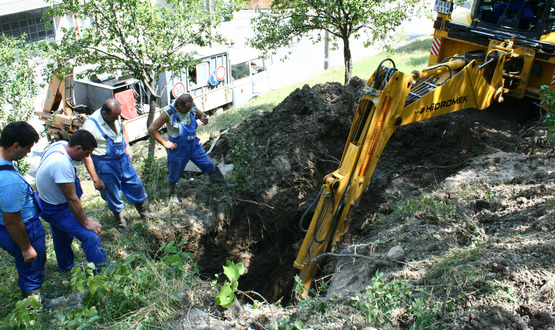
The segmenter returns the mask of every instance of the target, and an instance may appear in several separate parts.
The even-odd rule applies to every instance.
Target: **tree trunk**
[[[152,94],[150,94],[149,99],[149,114],[147,120],[147,129],[154,120],[154,118],[156,111],[156,106],[157,96]],[[151,137],[153,136],[149,136],[149,143],[148,156],[153,156],[154,154],[156,141]]]
[[[344,55],[345,75],[345,79],[344,83],[346,84],[350,80],[352,76],[353,66],[351,54],[350,49],[349,38],[344,36],[343,40],[344,44],[344,50],[343,48]]]

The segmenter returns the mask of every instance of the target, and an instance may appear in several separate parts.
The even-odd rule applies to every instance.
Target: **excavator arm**
[[[504,64],[509,58],[522,56],[514,52],[512,39],[501,42],[492,40],[487,51],[478,56],[474,53],[451,57],[440,64],[407,74],[397,71],[392,60],[384,60],[378,67],[363,89],[343,155],[338,169],[325,177],[317,206],[294,264],[300,271],[300,276],[306,289],[310,288],[323,254],[332,246],[342,241],[346,230],[346,221],[359,202],[362,194],[366,190],[379,159],[389,139],[397,127],[467,108],[485,109],[494,101],[503,102],[504,84]],[[388,61],[391,65],[385,66]]]

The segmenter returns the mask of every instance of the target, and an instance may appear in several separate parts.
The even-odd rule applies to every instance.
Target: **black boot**
[[[146,199],[142,202],[141,202],[134,204],[136,209],[140,216],[140,218],[144,220],[148,215],[149,207],[148,202]]]
[[[118,226],[122,231],[126,232],[130,231],[130,230],[127,225],[127,223],[122,214],[121,213],[121,212],[112,211],[117,222],[118,222]]]
[[[223,175],[218,167],[216,167],[214,171],[210,173],[209,174],[213,182],[214,182],[217,184],[227,188],[232,188],[235,186],[234,185],[226,181]]]
[[[170,203],[178,203],[178,198],[176,192],[175,193],[176,184],[170,180],[168,182],[169,191]]]

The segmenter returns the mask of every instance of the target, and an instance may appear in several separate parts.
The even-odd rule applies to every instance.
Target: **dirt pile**
[[[227,259],[244,263],[248,273],[241,278],[241,286],[260,292],[271,302],[283,297],[292,283],[294,271],[292,264],[303,236],[298,227],[298,222],[302,214],[316,196],[324,176],[337,168],[350,128],[357,103],[356,99],[364,85],[362,80],[354,78],[348,86],[332,83],[297,89],[270,113],[256,113],[248,120],[221,137],[210,155],[213,160],[224,159],[227,164],[231,162],[230,150],[240,145],[246,149],[240,158],[248,164],[251,173],[239,192],[226,199],[216,197],[225,193],[218,188],[204,183],[202,178],[181,183],[179,187],[181,203],[174,216],[180,220],[169,224],[164,228],[156,228],[152,233],[158,239],[156,244],[173,239],[183,232],[188,242],[187,247],[196,253],[198,262],[204,273],[210,276],[220,272]]]

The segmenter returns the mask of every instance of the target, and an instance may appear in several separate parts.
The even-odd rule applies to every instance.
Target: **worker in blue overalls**
[[[182,94],[175,101],[173,105],[170,105],[163,110],[160,115],[148,128],[149,134],[165,148],[167,152],[167,165],[169,173],[168,177],[169,181],[169,194],[171,202],[177,202],[177,196],[175,192],[176,185],[181,179],[182,174],[189,160],[190,160],[204,173],[208,173],[214,182],[225,187],[230,188],[234,185],[226,181],[220,169],[213,164],[200,143],[200,140],[196,137],[197,119],[201,121],[204,125],[208,124],[209,118],[205,113],[194,105],[193,98],[188,94]],[[167,128],[168,140],[164,140],[159,131],[165,124]]]
[[[40,298],[42,285],[45,280],[44,266],[46,259],[45,232],[39,216],[40,212],[34,193],[27,182],[18,171],[13,162],[24,158],[39,139],[39,135],[31,125],[23,121],[9,123],[0,134],[0,247],[6,251],[13,257],[18,274],[18,284],[24,297],[32,295]]]
[[[94,183],[95,188],[101,192],[101,197],[106,201],[109,208],[113,213],[120,228],[125,231],[129,230],[127,223],[121,213],[124,207],[124,203],[121,196],[122,191],[129,203],[133,204],[139,213],[142,219],[145,219],[148,209],[147,196],[142,182],[131,163],[132,153],[124,130],[119,119],[121,112],[121,105],[116,99],[109,99],[84,122],[83,129],[90,131],[97,141],[97,145],[90,157],[84,159],[85,165]]]
[[[100,223],[89,218],[85,213],[80,200],[83,192],[73,161],[80,161],[89,156],[97,145],[95,138],[87,130],[77,130],[71,137],[69,141],[59,141],[50,146],[43,154],[36,175],[36,184],[40,197],[43,210],[43,219],[49,223],[51,228],[53,243],[59,270],[67,271],[74,267],[74,254],[72,248],[73,239],[77,238],[80,242],[88,262],[94,263],[98,272],[102,265],[107,263],[107,257],[99,237],[102,227]]]

